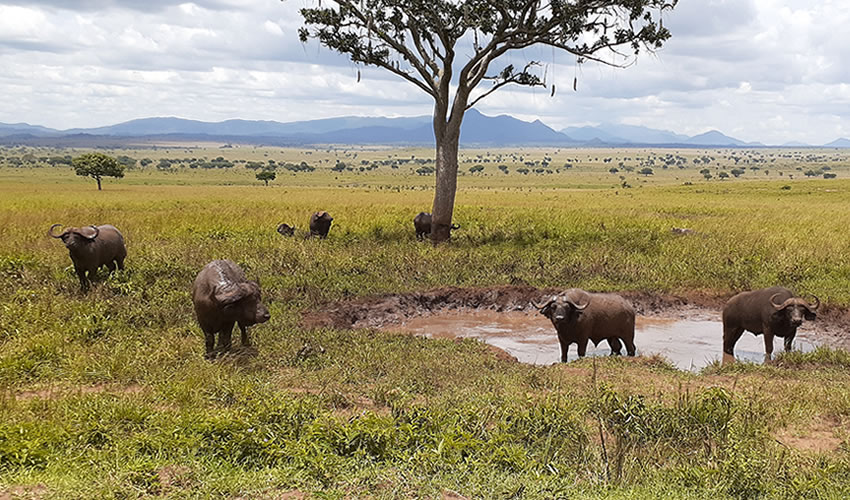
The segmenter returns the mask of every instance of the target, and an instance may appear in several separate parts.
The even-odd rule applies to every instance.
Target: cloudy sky
[[[60,129],[109,125],[140,117],[171,116],[215,122],[232,118],[290,121],[349,115],[415,116],[431,114],[433,102],[421,90],[382,70],[363,68],[361,82],[356,82],[357,66],[313,42],[302,46],[296,35],[302,21],[297,9],[314,5],[314,0],[203,0],[192,2],[163,0],[0,0],[0,123],[23,122]],[[527,120],[539,119],[554,128],[611,123],[641,125],[693,135],[715,129],[742,140],[778,144],[794,140],[819,145],[850,134],[850,11],[845,0],[680,0],[678,7],[665,15],[665,24],[674,35],[660,52],[639,56],[637,64],[624,70],[591,63],[574,68],[574,58],[550,50],[518,52],[509,57],[515,65],[537,58],[548,64],[547,77],[559,89],[553,98],[545,89],[504,88],[476,105],[483,114],[509,114]],[[571,89],[574,76],[579,79],[576,93]]]

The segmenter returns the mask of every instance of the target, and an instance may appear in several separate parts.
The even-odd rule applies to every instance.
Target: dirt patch
[[[24,499],[31,500],[36,500],[44,498],[48,495],[49,491],[45,485],[37,484],[38,485],[26,486],[14,486],[4,490],[0,491],[0,500],[20,500]]]
[[[17,400],[24,401],[35,399],[45,399],[49,400],[56,399],[73,395],[109,393],[107,394],[135,394],[143,392],[146,388],[137,384],[133,384],[126,386],[120,386],[112,384],[100,384],[91,386],[74,386],[70,387],[60,386],[52,386],[36,390],[12,392],[12,396]]]
[[[554,294],[562,292],[561,288],[550,288],[540,289],[523,285],[507,285],[505,286],[470,288],[447,287],[424,291],[356,298],[324,305],[313,311],[306,311],[302,317],[302,326],[309,328],[319,328],[326,327],[344,329],[377,328],[402,323],[411,318],[434,315],[447,310],[458,309],[486,309],[496,311],[534,311],[531,301],[540,302]],[[710,292],[694,291],[679,295],[629,291],[619,293],[632,302],[639,316],[719,321],[721,308],[732,294],[720,295]],[[817,337],[821,345],[850,349],[850,338],[844,334],[850,329],[850,309],[843,309],[824,304],[818,312],[817,327]]]
[[[836,431],[841,427],[838,421],[827,419],[816,419],[812,424],[800,429],[796,428],[785,428],[776,435],[776,440],[787,447],[802,451],[821,453],[831,453],[837,451],[842,444],[842,440],[836,436]]]

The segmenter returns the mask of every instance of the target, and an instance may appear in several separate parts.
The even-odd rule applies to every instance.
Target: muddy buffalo
[[[431,213],[421,212],[413,219],[413,221],[416,234],[416,238],[421,240],[430,235],[431,231],[432,217]],[[460,228],[460,224],[452,224],[450,228],[452,231]]]
[[[310,236],[317,236],[323,239],[327,237],[333,219],[326,211],[319,211],[312,214],[309,221]]]
[[[814,321],[820,303],[816,296],[814,305],[805,300],[795,296],[790,290],[777,286],[773,287],[739,293],[727,301],[722,310],[723,334],[723,351],[733,357],[735,345],[745,330],[758,335],[764,334],[765,356],[768,360],[772,356],[774,336],[784,338],[785,351],[790,351],[798,328],[804,320]]]
[[[287,224],[283,223],[277,227],[276,231],[283,236],[290,237],[294,235],[295,231],[295,227]]]
[[[228,352],[231,347],[231,335],[234,324],[238,323],[241,333],[241,345],[248,347],[250,343],[247,330],[249,326],[268,321],[270,317],[269,311],[261,301],[261,292],[258,282],[248,281],[242,270],[230,260],[215,260],[206,265],[197,276],[192,289],[192,297],[197,320],[205,336],[205,358],[210,359],[221,353]],[[218,333],[218,346],[214,344]]]
[[[597,345],[603,340],[607,340],[612,350],[611,354],[620,354],[622,341],[625,345],[629,356],[635,356],[634,334],[635,330],[635,312],[633,306],[619,295],[603,293],[590,293],[580,289],[569,289],[561,294],[552,297],[542,305],[531,302],[543,315],[550,319],[557,332],[561,350],[561,361],[566,363],[570,344],[576,343],[579,357],[585,356],[588,340]]]
[[[88,291],[91,280],[101,266],[107,266],[110,272],[116,268],[124,270],[124,261],[127,254],[123,236],[113,225],[90,226],[78,228],[70,227],[57,234],[53,231],[62,224],[53,224],[48,231],[48,235],[62,240],[68,250],[83,291]]]

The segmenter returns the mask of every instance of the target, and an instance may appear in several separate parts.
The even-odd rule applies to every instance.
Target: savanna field
[[[105,151],[130,165],[122,179],[104,178],[101,192],[91,178],[78,177],[63,158],[84,153],[82,149],[0,147],[0,498],[559,498],[847,498],[850,494],[850,355],[846,343],[780,355],[770,364],[714,364],[699,372],[680,371],[658,356],[590,358],[538,367],[507,360],[481,342],[427,339],[393,331],[316,328],[302,324],[302,315],[361,297],[453,287],[523,285],[665,295],[720,305],[736,292],[775,285],[818,296],[832,319],[850,310],[850,154],[841,150],[787,149],[726,150],[570,149],[462,150],[453,241],[437,247],[415,239],[412,218],[433,201],[432,149],[340,148],[299,149],[170,145]],[[259,354],[207,361],[191,301],[192,280],[207,262],[231,258],[260,283],[272,320],[250,329]],[[83,295],[65,247],[46,232],[52,225],[114,224],[127,242],[126,269],[101,278]],[[301,238],[311,212],[325,209],[335,218],[327,240]],[[296,237],[284,238],[274,230],[281,222],[297,226]],[[277,176],[266,187],[255,174],[272,166]]]

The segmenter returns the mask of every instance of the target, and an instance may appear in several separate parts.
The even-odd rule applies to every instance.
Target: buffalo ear
[[[215,299],[219,304],[227,306],[236,303],[249,295],[252,291],[252,287],[246,283],[238,283],[240,284],[219,285],[215,287],[214,292]]]
[[[804,318],[808,321],[814,321],[816,318],[816,313],[806,308],[804,314]]]

